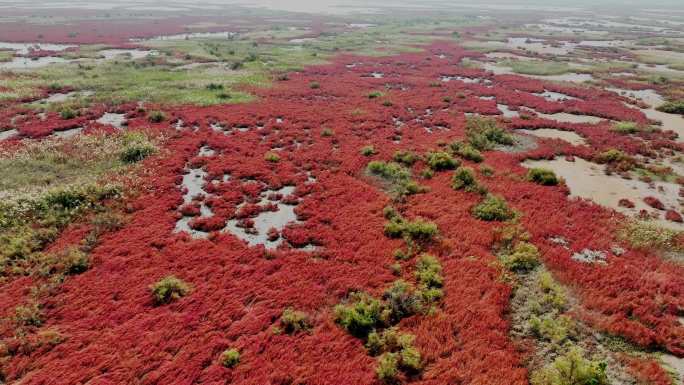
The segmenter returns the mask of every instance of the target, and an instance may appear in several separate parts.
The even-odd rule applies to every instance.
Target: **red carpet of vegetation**
[[[144,193],[130,202],[131,219],[125,228],[106,236],[92,254],[93,268],[66,281],[61,293],[47,300],[45,329],[58,329],[67,339],[52,349],[45,346],[12,357],[6,373],[9,382],[22,377],[22,384],[301,384],[376,384],[375,362],[361,343],[336,324],[331,309],[353,291],[366,291],[378,297],[396,278],[388,267],[395,262],[393,251],[403,243],[383,236],[383,209],[391,199],[364,171],[369,160],[390,160],[397,150],[413,150],[420,154],[465,136],[466,113],[498,115],[497,103],[532,109],[542,113],[568,112],[621,120],[648,121],[640,112],[623,106],[624,98],[609,92],[560,86],[518,76],[499,76],[458,65],[463,57],[481,55],[439,42],[418,53],[382,58],[339,57],[334,64],[308,68],[259,93],[260,101],[245,105],[179,108],[170,112],[168,121],[151,125],[171,136],[163,153],[145,162],[153,170],[143,176]],[[642,251],[630,250],[613,237],[621,215],[585,201],[568,200],[565,187],[543,187],[524,180],[520,159],[572,155],[590,158],[611,147],[633,154],[678,147],[667,133],[643,133],[648,142],[609,131],[610,123],[574,124],[539,119],[528,112],[526,117],[501,122],[509,128],[553,127],[577,132],[586,138],[590,146],[576,147],[559,140],[538,139],[538,148],[521,153],[485,152],[485,163],[494,168],[494,177],[477,176],[480,182],[522,214],[522,221],[554,275],[577,292],[588,312],[580,316],[594,326],[625,337],[642,346],[664,349],[684,356],[684,327],[676,320],[684,308],[684,268]],[[431,191],[409,197],[399,208],[407,218],[423,218],[439,225],[440,237],[428,250],[442,261],[445,296],[434,315],[417,315],[401,320],[400,328],[416,335],[415,345],[427,363],[422,375],[407,381],[428,384],[526,384],[525,358],[510,341],[506,311],[512,290],[491,252],[498,224],[473,219],[469,211],[481,198],[478,194],[452,190],[450,171],[419,182]],[[282,245],[276,252],[249,246],[231,234],[216,232],[204,240],[173,232],[182,202],[181,177],[187,163],[207,170],[209,203],[216,217],[223,220],[242,215],[235,210],[240,203],[257,201],[259,192],[287,185],[296,186],[298,224],[288,226],[281,234],[294,246],[316,245],[315,252]],[[192,293],[166,306],[154,306],[148,286],[171,273],[192,285]],[[308,312],[314,326],[309,333],[275,335],[272,330],[286,306]],[[584,248],[609,250],[616,244],[628,249],[623,255],[609,255],[605,266],[572,261],[571,254]],[[3,316],[10,313],[30,281],[22,279],[3,284],[0,305]],[[234,368],[221,367],[217,357],[230,346],[241,350],[240,364]],[[548,89],[580,99],[553,103],[533,94]],[[441,75],[489,79],[488,83],[441,82]],[[132,130],[150,125],[131,105],[129,115]],[[196,156],[205,144],[216,151],[216,155]],[[568,241],[567,249],[548,240],[559,235]],[[369,158],[359,152],[369,144],[378,152]],[[407,260],[402,279],[415,282]],[[263,159],[271,150],[281,156],[278,163]],[[177,119],[184,121],[184,131],[172,129]],[[417,180],[424,162],[412,166]],[[33,136],[29,117],[23,132]],[[368,97],[373,90],[383,92],[377,97]]]

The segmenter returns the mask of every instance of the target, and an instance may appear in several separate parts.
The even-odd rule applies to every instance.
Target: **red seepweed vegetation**
[[[56,347],[10,356],[5,366],[7,380],[31,384],[56,383],[234,384],[338,383],[375,384],[374,362],[359,341],[334,324],[330,309],[355,290],[378,295],[396,278],[388,268],[402,242],[383,236],[383,210],[391,198],[363,173],[369,160],[390,160],[396,150],[412,150],[420,154],[465,137],[466,113],[500,115],[496,103],[548,113],[563,112],[588,114],[620,120],[647,121],[641,112],[624,107],[617,95],[558,86],[519,76],[497,76],[481,70],[459,67],[462,58],[482,55],[442,42],[426,46],[426,51],[384,58],[341,56],[329,65],[310,67],[270,89],[252,90],[261,96],[260,101],[242,105],[206,107],[182,106],[169,111],[170,120],[152,125],[142,116],[130,116],[129,130],[150,126],[170,135],[164,152],[145,163],[152,170],[143,176],[144,193],[130,202],[131,220],[124,228],[105,238],[92,252],[92,269],[68,279],[59,294],[45,299],[46,328],[55,328],[67,338]],[[621,215],[588,202],[567,199],[567,188],[535,185],[515,176],[525,173],[518,161],[526,157],[547,158],[560,155],[590,157],[610,147],[632,154],[678,147],[665,132],[649,134],[661,140],[646,143],[611,131],[608,124],[570,124],[532,117],[499,121],[509,128],[553,127],[576,132],[587,138],[588,146],[575,146],[556,140],[538,140],[536,148],[521,153],[485,152],[485,163],[495,170],[494,176],[478,178],[492,193],[503,196],[520,215],[553,275],[576,291],[587,310],[582,317],[597,328],[626,337],[643,347],[660,347],[684,356],[684,329],[676,319],[684,304],[684,268],[641,249],[609,254],[606,264],[587,264],[570,259],[573,252],[586,248],[609,251],[621,243],[614,236]],[[451,172],[437,172],[432,179],[419,181],[430,189],[396,204],[407,218],[423,218],[439,225],[440,237],[428,250],[439,257],[443,267],[445,297],[435,315],[416,315],[401,321],[400,328],[413,334],[426,366],[422,375],[410,379],[411,383],[526,384],[528,375],[521,356],[510,340],[507,310],[512,290],[491,252],[496,224],[477,220],[469,214],[480,196],[451,188]],[[298,220],[279,232],[285,241],[276,251],[250,246],[229,232],[217,231],[227,219],[252,220],[263,208],[257,206],[261,193],[293,185],[294,193],[281,199],[294,205]],[[187,167],[202,167],[207,173],[204,186],[213,215],[210,219],[197,217],[197,203],[183,205],[181,182]],[[147,287],[170,273],[193,285],[192,293],[168,305],[155,307]],[[313,324],[311,332],[291,335],[272,332],[286,306],[308,312]],[[193,239],[189,234],[173,232],[179,213],[196,216],[192,227],[210,232],[207,239]],[[552,103],[532,93],[547,89],[567,93],[581,100]],[[227,347],[240,350],[240,363],[232,369],[221,366],[217,358]],[[32,283],[27,278],[3,283],[2,292],[19,293]],[[443,75],[482,78],[487,82],[440,81]],[[10,313],[17,302],[4,295],[0,303],[3,315]],[[366,145],[373,145],[376,153],[369,158],[358,153]],[[410,263],[404,262],[403,278],[414,282]],[[169,126],[180,118],[186,125],[179,132]],[[411,167],[415,176],[426,166],[421,160]],[[213,155],[197,155],[204,145],[215,151]],[[564,237],[567,247],[550,241],[550,237]],[[279,161],[265,160],[266,153],[277,153]],[[11,330],[2,329],[3,337],[12,341]],[[369,98],[369,92],[381,90],[381,97]]]

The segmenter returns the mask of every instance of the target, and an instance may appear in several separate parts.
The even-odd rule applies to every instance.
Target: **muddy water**
[[[561,93],[550,91],[545,91],[542,93],[535,93],[535,95],[543,97],[547,100],[552,101],[578,100],[577,99],[577,98]]]
[[[81,133],[84,129],[84,127],[78,127],[74,128],[60,131],[56,131],[50,136],[57,138],[66,139],[71,138]]]
[[[69,61],[60,57],[51,57],[42,57],[34,59],[23,57],[14,57],[11,61],[5,62],[0,63],[0,70],[18,70],[38,68],[53,64],[68,63]]]
[[[575,43],[564,42],[560,47],[555,47],[545,43],[544,39],[539,39],[523,37],[512,37],[508,38],[507,45],[509,49],[522,49],[542,54],[557,55],[567,55],[576,47]]]
[[[579,146],[580,145],[586,145],[586,140],[581,136],[573,132],[560,130],[556,129],[543,128],[539,129],[532,130],[526,129],[520,129],[515,131],[521,133],[522,133],[542,138],[557,139],[565,140],[567,142],[573,145]]]
[[[666,227],[684,231],[684,225],[669,221],[664,219],[664,212],[652,208],[644,203],[643,199],[648,196],[656,197],[669,209],[680,211],[680,205],[677,199],[679,188],[677,184],[662,182],[655,182],[653,189],[647,184],[636,179],[626,180],[617,175],[605,175],[603,166],[577,157],[574,162],[561,159],[534,161],[530,160],[523,162],[523,166],[528,168],[537,167],[551,169],[559,176],[564,178],[571,193],[571,197],[578,197],[591,200],[598,204],[614,209],[629,216],[633,216],[643,209],[650,213],[659,212],[659,219],[654,221]],[[635,208],[631,209],[618,206],[619,200],[624,198],[628,199],[635,204]]]
[[[36,50],[53,51],[63,51],[69,48],[76,47],[76,45],[52,44],[41,43],[37,42],[31,43],[16,43],[0,42],[0,49],[6,49],[14,51],[20,55],[26,55],[30,53],[30,51]]]
[[[135,60],[144,58],[150,55],[155,55],[159,52],[151,50],[123,49],[107,49],[103,50],[97,52],[104,57],[104,60],[108,60],[113,59],[119,57],[126,57]]]
[[[514,71],[509,67],[501,66],[490,63],[483,63],[482,66],[485,70],[489,71],[497,75],[515,75],[538,79],[541,80],[554,81],[569,82],[582,83],[582,82],[594,80],[594,78],[591,74],[575,73],[569,73],[558,75],[533,75],[521,74]]]

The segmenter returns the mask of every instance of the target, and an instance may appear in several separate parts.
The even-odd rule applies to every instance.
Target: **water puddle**
[[[103,57],[104,60],[109,60],[122,57],[133,60],[141,59],[146,57],[149,55],[157,55],[159,52],[152,50],[124,49],[105,49],[97,52]]]
[[[121,130],[124,126],[126,121],[124,114],[110,113],[105,113],[103,116],[96,120],[96,122],[102,124],[107,125],[111,125]]]
[[[30,43],[18,43],[0,42],[0,49],[9,50],[15,51],[16,54],[21,55],[27,55],[33,51],[54,51],[56,52],[63,51],[69,48],[77,47],[76,45],[54,44],[34,42]]]
[[[18,130],[14,129],[8,129],[10,130],[0,131],[0,140],[3,140],[11,138],[17,135],[18,134]]]
[[[65,139],[71,138],[81,133],[84,129],[84,127],[78,127],[69,129],[65,130],[52,132],[54,133],[51,136],[56,138]]]
[[[503,104],[497,104],[497,107],[502,113],[505,118],[510,118],[519,117],[519,111],[511,110],[507,105]]]
[[[177,40],[205,39],[232,39],[239,35],[237,32],[231,32],[228,31],[224,32],[204,32],[188,33],[169,35],[161,35],[149,38],[133,38],[128,40],[134,42],[156,41]]]
[[[542,93],[535,93],[535,95],[540,96],[550,101],[555,101],[559,102],[567,100],[577,100],[577,98],[561,93],[550,91],[545,91]]]
[[[556,121],[569,123],[590,124],[596,124],[604,120],[604,119],[598,117],[585,115],[578,115],[566,113],[561,113],[549,114],[537,113],[538,117]]]
[[[223,231],[228,231],[246,242],[251,246],[263,244],[267,249],[277,248],[283,241],[282,236],[274,240],[269,239],[269,230],[273,228],[280,233],[288,224],[297,223],[297,217],[294,210],[296,206],[284,203],[280,200],[270,201],[266,196],[270,194],[281,195],[283,198],[294,193],[295,187],[291,186],[285,186],[278,190],[271,190],[263,193],[259,205],[274,203],[277,207],[277,211],[265,211],[260,213],[257,217],[253,218],[254,226],[254,231],[247,232],[245,229],[238,226],[238,220],[234,219],[228,221],[226,227]]]
[[[586,141],[583,137],[579,135],[574,132],[555,129],[545,128],[532,130],[528,129],[519,129],[515,131],[521,133],[522,133],[542,138],[556,139],[560,139],[565,141],[575,146],[586,145]]]
[[[43,67],[48,65],[55,64],[67,63],[70,61],[59,57],[54,57],[48,56],[46,57],[33,58],[21,57],[14,57],[11,61],[5,62],[0,62],[0,70],[16,70],[31,69]]]
[[[664,216],[665,212],[653,208],[644,203],[643,199],[650,196],[659,199],[667,209],[679,211],[680,205],[677,199],[680,186],[673,183],[661,182],[654,182],[652,186],[636,179],[625,179],[616,174],[606,175],[604,166],[575,157],[573,161],[558,158],[553,160],[527,160],[521,164],[529,168],[538,167],[553,170],[557,176],[564,178],[571,193],[571,197],[579,197],[591,200],[598,204],[614,209],[628,216],[636,216],[641,209],[659,216],[654,221],[663,226],[680,230],[684,229],[684,225],[665,220]],[[623,207],[618,204],[621,199],[627,199],[634,203],[634,208]]]

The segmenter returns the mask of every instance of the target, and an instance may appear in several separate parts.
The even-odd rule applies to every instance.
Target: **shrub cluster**
[[[155,305],[159,305],[166,304],[185,296],[189,293],[191,289],[190,285],[172,275],[170,275],[161,279],[152,285],[150,287]]]
[[[659,111],[667,113],[678,114],[683,114],[684,116],[684,100],[677,100],[679,101],[675,101],[667,102],[660,106],[656,108]]]
[[[143,133],[137,132],[128,132],[122,136],[123,149],[121,151],[119,155],[120,160],[125,163],[136,163],[157,152],[157,148]]]
[[[484,158],[481,152],[476,148],[470,144],[456,141],[450,144],[449,148],[451,152],[463,158],[477,163],[482,162]]]
[[[531,381],[531,385],[605,385],[609,384],[606,372],[607,363],[600,361],[589,360],[584,357],[584,353],[580,347],[572,347],[568,352],[558,357],[550,364],[532,374]]]
[[[521,241],[514,246],[510,253],[507,253],[502,256],[502,260],[505,267],[512,271],[521,272],[531,271],[532,270],[539,265],[539,252],[536,246],[529,242]]]
[[[459,166],[459,162],[455,159],[447,152],[428,152],[425,156],[426,162],[428,166],[431,170],[438,171],[444,170],[453,169]]]
[[[500,127],[498,125],[495,119],[478,117],[471,117],[467,119],[466,132],[468,140],[471,146],[480,151],[489,150],[493,148],[497,145],[510,145],[514,144],[513,138],[507,131]]]
[[[425,192],[426,188],[421,186],[411,179],[411,171],[400,164],[395,162],[371,161],[367,167],[367,173],[380,178],[387,183],[390,191],[400,197],[406,195],[410,195]]]
[[[551,170],[543,168],[531,168],[527,173],[527,180],[542,185],[547,186],[558,185],[559,181],[554,172]]]
[[[472,212],[473,216],[478,219],[488,221],[504,221],[512,219],[514,217],[514,213],[512,209],[511,210],[503,197],[488,195],[485,199],[475,206],[473,207]]]
[[[283,312],[281,316],[280,322],[283,328],[286,333],[294,333],[302,331],[308,331],[311,327],[311,323],[309,317],[306,313],[301,311],[297,311],[291,308],[286,308]]]
[[[222,366],[227,367],[235,367],[240,361],[240,354],[238,350],[234,348],[225,350],[221,354],[219,360]]]

